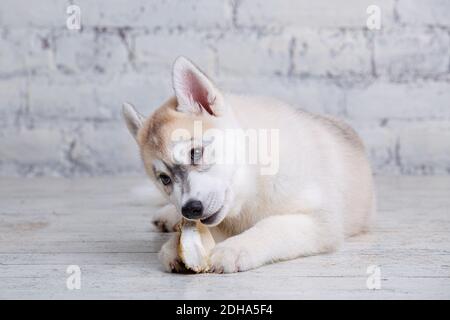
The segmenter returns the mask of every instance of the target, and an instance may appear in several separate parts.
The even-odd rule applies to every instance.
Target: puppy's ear
[[[123,115],[126,122],[126,124],[130,132],[135,139],[137,139],[137,133],[138,131],[142,126],[145,118],[139,113],[136,110],[131,104],[127,103],[123,103],[122,110]]]
[[[223,99],[222,95],[209,78],[197,67],[190,61],[181,55],[175,61],[173,67],[173,86],[178,102],[177,111],[198,114],[205,112],[213,116],[219,116],[223,114]]]

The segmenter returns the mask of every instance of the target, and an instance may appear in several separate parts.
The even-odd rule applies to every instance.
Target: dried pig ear
[[[184,218],[181,224],[179,247],[178,248],[180,258],[188,269],[197,273],[206,272],[209,270],[210,265],[209,256],[210,252],[215,245],[215,242],[208,228],[199,222],[184,220]]]

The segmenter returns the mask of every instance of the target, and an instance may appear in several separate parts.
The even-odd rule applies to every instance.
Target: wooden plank
[[[450,179],[446,177],[377,177],[379,212],[372,232],[351,239],[336,253],[298,259],[266,266],[249,272],[229,275],[180,275],[164,273],[157,259],[157,252],[169,235],[153,232],[150,222],[151,210],[130,195],[130,190],[143,182],[142,178],[118,177],[114,178],[87,178],[72,180],[50,178],[28,179],[0,179],[0,298],[22,298],[31,299],[56,298],[71,299],[90,298],[179,299],[251,298],[280,299],[343,298],[370,299],[425,298],[450,299]],[[79,265],[82,271],[82,290],[71,290],[66,289],[66,267],[73,264]],[[370,290],[366,288],[367,269],[371,264],[381,267],[381,290]]]

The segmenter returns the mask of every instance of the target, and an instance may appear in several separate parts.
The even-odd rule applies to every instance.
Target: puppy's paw
[[[158,231],[163,232],[173,232],[178,231],[179,224],[181,220],[181,215],[177,213],[177,212],[174,206],[169,204],[162,207],[157,210],[152,218],[152,223]]]
[[[210,272],[219,273],[231,273],[245,271],[254,268],[253,258],[250,252],[245,248],[241,246],[235,245],[227,245],[225,240],[225,243],[219,244],[212,250],[210,258],[211,264]]]
[[[178,227],[179,221],[175,221],[172,219],[166,219],[162,217],[156,217],[152,220],[152,224],[156,229],[157,231],[166,233],[169,232],[174,232],[178,230]]]
[[[179,236],[180,235],[176,234],[162,246],[160,251],[158,257],[164,268],[165,272],[185,272],[186,269],[179,256],[178,255],[178,242]]]

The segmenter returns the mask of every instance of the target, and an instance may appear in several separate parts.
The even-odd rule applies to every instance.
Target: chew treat
[[[208,228],[198,221],[190,221],[183,219],[180,230],[180,239],[178,249],[179,255],[187,269],[191,270],[197,273],[209,271],[209,254],[211,250],[215,245],[215,242]]]

